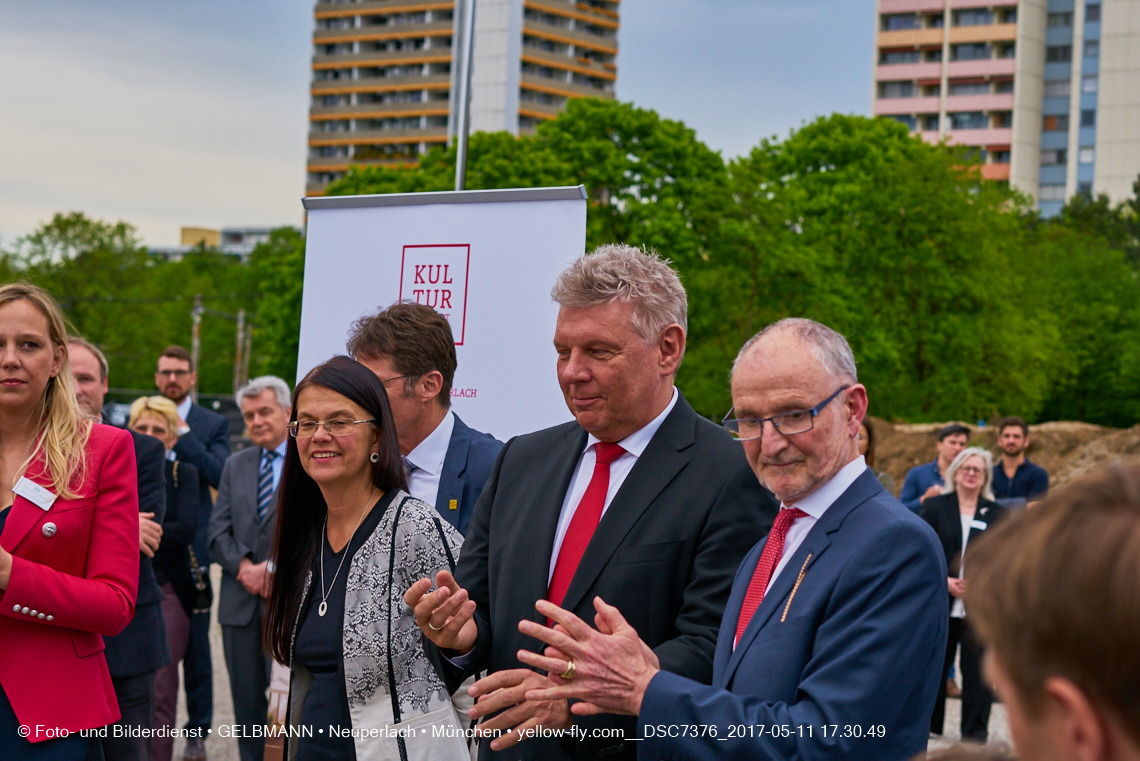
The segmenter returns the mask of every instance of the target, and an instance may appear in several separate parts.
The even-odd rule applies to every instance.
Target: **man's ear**
[[[658,342],[658,347],[661,353],[660,365],[667,375],[676,374],[683,357],[686,341],[686,335],[684,329],[678,324],[674,323],[664,329]]]
[[[433,370],[421,377],[419,384],[420,388],[419,397],[424,401],[430,401],[436,399],[441,392],[443,383],[442,373],[437,370]]]

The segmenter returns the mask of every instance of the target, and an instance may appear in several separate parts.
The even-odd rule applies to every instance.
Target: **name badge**
[[[45,511],[49,510],[57,497],[54,493],[42,486],[33,482],[25,477],[21,477],[13,487],[13,492],[18,495],[23,497],[36,505]]]
[[[988,527],[988,524],[977,520],[971,520],[970,527],[981,530],[985,531]]]

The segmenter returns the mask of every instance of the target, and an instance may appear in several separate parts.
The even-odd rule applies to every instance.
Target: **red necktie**
[[[594,445],[596,461],[591,479],[577,507],[564,536],[549,587],[547,600],[560,606],[581,559],[601,518],[610,481],[610,464],[626,452],[619,444],[599,442]]]
[[[795,520],[808,515],[797,508],[782,508],[775,520],[745,595],[738,621],[734,643],[734,648],[746,629],[752,617],[764,598],[772,574],[782,558],[786,534]]]

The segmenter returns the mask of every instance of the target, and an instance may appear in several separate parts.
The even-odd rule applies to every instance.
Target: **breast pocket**
[[[649,563],[659,563],[675,560],[685,541],[673,541],[643,545],[623,547],[619,550],[618,559],[619,563],[623,565]]]

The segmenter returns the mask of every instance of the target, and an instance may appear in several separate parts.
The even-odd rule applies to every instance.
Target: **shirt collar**
[[[616,443],[628,453],[639,458],[676,404],[678,399],[678,390],[673,387],[671,400],[664,410],[647,425]],[[586,450],[601,441],[591,433],[587,439]]]
[[[166,459],[173,462],[177,460],[177,453],[173,449],[165,451],[165,455]]]
[[[817,520],[822,517],[827,510],[851,485],[867,468],[864,457],[859,456],[844,467],[828,481],[806,496],[791,505],[801,510]],[[782,508],[787,506],[781,504]]]
[[[191,398],[188,394],[182,402],[177,405],[177,411],[182,420],[186,421],[193,403]]]
[[[454,413],[449,410],[440,423],[420,444],[407,455],[406,459],[418,468],[433,476],[441,470],[450,442],[454,427]]]
[[[277,457],[283,459],[285,456],[287,449],[288,436],[273,450],[276,453]],[[262,452],[261,457],[264,458],[265,454],[268,450],[264,448],[261,448]]]

